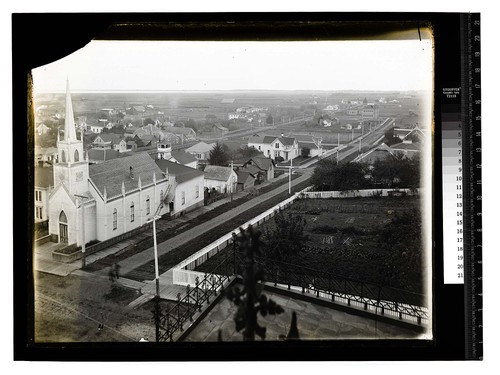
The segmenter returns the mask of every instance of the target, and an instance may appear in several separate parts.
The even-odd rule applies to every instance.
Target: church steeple
[[[73,110],[71,96],[69,86],[69,79],[67,79],[66,90],[66,106],[65,121],[64,136],[64,140],[68,142],[77,141],[76,135],[74,115]]]
[[[89,166],[88,162],[85,158],[83,146],[83,137],[80,139],[77,138],[71,96],[69,88],[69,81],[67,81],[66,88],[66,100],[64,134],[62,139],[58,137],[57,146],[59,158],[57,163],[54,166],[54,186],[61,184],[65,184],[68,190],[72,194],[80,194],[85,193],[88,189]]]

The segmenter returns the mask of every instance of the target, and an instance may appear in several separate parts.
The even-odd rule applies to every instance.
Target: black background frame
[[[442,202],[441,131],[441,106],[440,87],[461,87],[461,18],[459,13],[204,13],[200,14],[160,13],[53,13],[49,14],[12,14],[13,92],[13,143],[14,177],[13,202],[17,202],[14,212],[14,228],[26,228],[14,234],[14,359],[41,361],[134,361],[292,360],[458,360],[466,358],[470,339],[466,333],[465,285],[443,285],[442,232]],[[394,38],[409,31],[430,26],[433,32],[435,68],[434,119],[433,158],[433,277],[432,282],[433,312],[433,340],[332,340],[288,342],[257,341],[253,343],[238,342],[192,343],[79,343],[41,344],[34,342],[33,241],[33,175],[34,124],[29,93],[29,74],[31,69],[53,62],[83,47],[93,39],[190,40],[236,41],[241,40],[326,40]]]

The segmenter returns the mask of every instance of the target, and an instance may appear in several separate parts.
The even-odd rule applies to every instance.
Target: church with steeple
[[[77,134],[69,85],[67,81],[66,93],[64,134],[57,137],[58,162],[53,165],[54,188],[48,199],[49,232],[54,242],[82,245],[83,241],[87,243],[93,240],[104,241],[120,235],[142,226],[156,214],[161,215],[170,213],[174,210],[175,176],[169,176],[168,171],[163,171],[146,152],[138,153],[125,157],[111,160],[101,164],[90,165],[83,146],[83,134]],[[202,183],[199,192],[192,192],[202,196]]]

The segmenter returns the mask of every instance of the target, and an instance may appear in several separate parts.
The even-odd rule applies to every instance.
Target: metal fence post
[[[167,330],[166,328],[167,333],[167,337],[171,340],[169,341],[173,341],[173,337],[171,324],[170,319],[170,312],[167,312],[166,317],[166,324]]]
[[[195,290],[196,306],[198,309],[200,313],[201,311],[201,306],[199,302],[199,280],[198,276],[196,276],[195,281]]]
[[[217,296],[217,292],[216,288],[217,290],[215,283],[215,278],[213,274],[211,276],[211,282],[213,291],[215,296]]]
[[[181,296],[179,292],[177,295],[177,317],[179,326],[181,331],[183,331],[183,327],[182,322],[180,310],[180,302]]]

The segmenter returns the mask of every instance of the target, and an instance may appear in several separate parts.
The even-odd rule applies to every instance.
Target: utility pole
[[[358,152],[360,155],[361,151],[361,136],[359,139],[359,148]]]
[[[338,139],[337,154],[336,152],[337,156],[336,158],[337,164],[338,166],[339,160],[339,156],[340,140],[340,133],[338,133]]]
[[[153,223],[153,233],[154,249],[155,271],[155,281],[156,285],[155,302],[155,324],[156,342],[159,342],[160,337],[159,324],[159,317],[160,313],[159,304],[160,297],[159,278],[158,255],[157,247],[156,228],[156,222],[160,217],[159,215],[155,215],[152,220],[148,221]]]
[[[85,249],[85,241],[86,243],[85,234],[85,224],[84,203],[84,199],[88,199],[88,196],[78,195],[75,194],[75,197],[79,198],[81,203],[80,203],[82,214],[82,226],[81,224],[82,230],[82,269],[86,266]]]
[[[291,183],[292,177],[291,179],[292,173],[292,168],[293,160],[291,157],[290,161],[289,174],[289,195],[291,195]]]
[[[231,168],[230,178],[231,184],[230,200],[232,203],[233,199],[233,191],[234,187],[233,170],[233,160],[231,160],[230,168]]]

